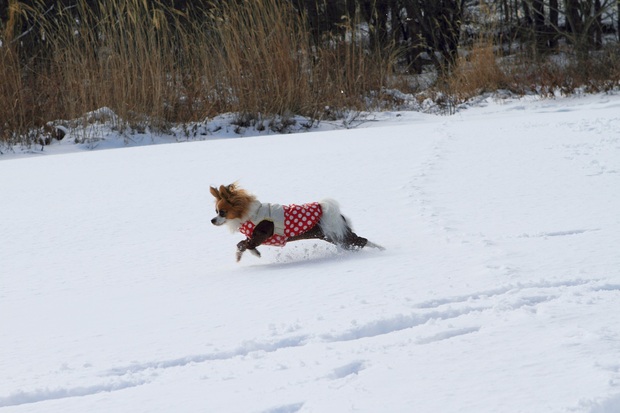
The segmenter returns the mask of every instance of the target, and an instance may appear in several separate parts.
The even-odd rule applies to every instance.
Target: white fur
[[[334,199],[325,199],[319,202],[322,209],[322,216],[319,222],[319,224],[324,234],[330,239],[336,242],[342,242],[346,237],[348,229],[348,225],[347,221],[341,213],[339,205]]]
[[[217,226],[220,226],[226,223],[227,221],[228,220],[224,217],[217,215],[217,216],[213,218],[212,223]]]
[[[231,232],[237,232],[244,222],[245,223],[252,216],[256,214],[261,205],[260,201],[254,200],[250,205],[248,209],[242,217],[229,220],[227,219],[225,223]]]

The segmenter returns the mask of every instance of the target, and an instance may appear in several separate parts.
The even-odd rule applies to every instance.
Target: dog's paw
[[[257,249],[253,248],[247,248],[245,243],[241,244],[241,242],[238,246],[236,254],[236,261],[238,262],[241,260],[243,253],[247,250],[251,252],[255,256],[260,258],[261,256],[260,252]]]

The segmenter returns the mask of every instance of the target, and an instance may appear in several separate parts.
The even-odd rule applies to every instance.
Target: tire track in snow
[[[100,393],[113,392],[142,385],[148,383],[143,380],[132,381],[122,380],[116,382],[89,386],[51,389],[47,388],[30,391],[17,391],[6,397],[0,397],[0,407],[5,407],[36,403],[46,401],[68,398],[88,396]]]
[[[212,353],[193,355],[171,359],[132,364],[106,370],[102,376],[123,376],[156,369],[167,369],[181,367],[188,365],[242,357],[258,352],[272,353],[279,350],[302,347],[312,343],[332,343],[345,342],[386,335],[423,325],[431,321],[447,321],[492,310],[506,312],[525,307],[533,307],[559,298],[558,289],[589,286],[592,291],[611,291],[620,290],[620,286],[607,284],[599,286],[592,285],[597,281],[578,279],[565,281],[511,284],[494,289],[471,293],[466,295],[441,298],[413,304],[414,312],[407,314],[399,314],[371,321],[340,332],[313,335],[309,334],[292,336],[273,341],[248,340],[236,348]],[[475,332],[481,329],[478,325],[458,329],[447,329],[430,338],[422,339],[425,344]],[[498,305],[498,297],[507,298]]]
[[[259,342],[249,341],[230,351],[225,351],[209,354],[195,355],[160,361],[154,361],[113,368],[107,370],[98,376],[107,377],[131,377],[131,379],[114,381],[115,382],[81,387],[61,387],[54,389],[45,388],[28,391],[18,390],[8,396],[0,397],[0,407],[4,407],[35,403],[59,399],[88,396],[100,393],[112,392],[147,384],[151,381],[144,379],[135,379],[134,376],[149,370],[160,369],[168,369],[178,367],[183,367],[190,364],[218,360],[226,360],[260,351],[273,352],[282,349],[301,346],[306,343],[307,336],[295,336],[271,342]],[[298,410],[281,410],[294,412]]]
[[[473,300],[480,300],[508,294],[512,292],[515,294],[522,291],[532,289],[554,289],[564,287],[577,287],[593,283],[592,280],[575,279],[566,281],[552,282],[523,283],[511,284],[505,286],[465,295],[441,298],[431,300],[420,303],[414,306],[416,308],[426,309],[435,308],[447,304],[453,304],[465,302],[469,302]]]
[[[450,339],[455,337],[474,333],[480,331],[481,327],[468,327],[446,331],[424,338],[421,338],[416,341],[416,343],[421,345],[426,344],[430,344],[439,341]]]
[[[104,374],[106,376],[121,376],[153,369],[166,369],[185,366],[189,364],[220,360],[226,360],[241,356],[246,356],[252,353],[260,351],[270,353],[281,349],[304,346],[309,338],[305,335],[286,338],[272,342],[266,342],[248,341],[235,349],[228,351],[224,351],[207,354],[195,355],[160,361],[156,361],[136,364],[122,367],[118,367],[107,370]]]
[[[304,405],[304,403],[293,403],[295,404],[291,404],[279,406],[263,411],[262,413],[295,413],[301,410],[301,409]]]
[[[464,315],[487,310],[493,307],[481,305],[477,307],[468,307],[460,309],[451,309],[440,311],[434,311],[423,314],[414,313],[406,315],[400,314],[390,318],[380,319],[338,334],[324,334],[319,336],[305,335],[300,335],[267,342],[255,341],[248,341],[233,350],[187,356],[173,359],[147,362],[112,368],[105,371],[101,376],[115,376],[119,377],[136,374],[150,370],[183,367],[190,364],[195,364],[221,360],[227,360],[237,357],[247,356],[256,352],[264,352],[269,353],[284,349],[302,347],[310,343],[330,343],[343,342],[389,334],[424,324],[431,320],[446,320],[456,318]],[[442,339],[450,338],[449,331]],[[479,327],[472,327],[469,332],[473,332]],[[455,336],[462,334],[451,334]]]
[[[526,307],[534,307],[558,299],[562,294],[561,289],[589,286],[590,291],[609,290],[615,290],[619,286],[606,284],[601,286],[594,286],[592,280],[575,279],[566,281],[554,282],[542,282],[512,285],[508,285],[494,289],[458,296],[442,298],[419,303],[413,306],[417,311],[410,314],[400,314],[366,323],[336,334],[327,334],[320,336],[324,340],[330,342],[350,341],[380,336],[397,332],[423,325],[431,321],[446,321],[487,311],[510,312]],[[430,338],[422,339],[425,344],[479,331],[481,327],[476,326],[457,329],[447,329]]]
[[[147,384],[154,380],[154,370],[162,371],[213,361],[224,361],[247,356],[260,352],[269,353],[288,349],[293,351],[308,345],[331,345],[379,337],[418,327],[431,322],[437,327],[435,334],[419,335],[413,340],[413,345],[430,345],[437,342],[477,333],[485,326],[479,319],[482,314],[492,312],[499,314],[513,312],[522,308],[533,309],[569,294],[585,295],[599,292],[615,294],[620,291],[620,285],[606,283],[596,280],[573,279],[573,280],[510,284],[487,290],[451,297],[443,297],[413,304],[409,313],[397,314],[369,321],[345,330],[329,333],[300,334],[273,340],[249,340],[232,349],[169,359],[150,361],[109,368],[100,373],[98,377],[115,377],[115,382],[87,387],[18,391],[6,397],[0,397],[0,407],[31,403],[63,398],[86,396],[104,392],[111,392]],[[368,367],[365,360],[354,360],[333,370],[327,378],[336,380],[359,374]],[[279,412],[297,412],[303,404],[279,405],[268,411]],[[452,321],[457,319],[461,319],[456,324]]]
[[[434,311],[421,314],[417,313],[407,314],[399,314],[392,317],[373,321],[353,328],[344,332],[336,334],[326,334],[321,337],[328,342],[345,342],[386,335],[423,325],[432,320],[437,320],[441,321],[453,319],[473,313],[478,313],[493,308],[490,306],[482,305],[477,307],[470,306],[459,309],[449,309],[441,311]]]
[[[255,341],[248,341],[233,350],[187,356],[173,359],[147,362],[112,368],[105,371],[101,376],[116,376],[120,377],[140,373],[148,370],[177,368],[192,364],[197,364],[212,361],[228,360],[238,357],[243,357],[258,352],[272,353],[279,350],[302,347],[310,343],[333,343],[351,341],[365,338],[369,338],[392,333],[422,325],[431,320],[448,320],[468,314],[484,311],[493,308],[482,304],[481,306],[430,312],[423,314],[414,313],[410,314],[400,314],[390,318],[380,319],[338,334],[324,334],[319,336],[305,335],[300,335],[267,342]],[[447,332],[441,340],[466,333],[453,333]],[[467,334],[475,331],[478,327],[468,329]]]
[[[366,368],[365,361],[357,360],[337,368],[335,368],[328,378],[335,380],[341,379],[352,375],[356,375]]]

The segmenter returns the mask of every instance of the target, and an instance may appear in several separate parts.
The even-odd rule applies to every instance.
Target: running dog
[[[317,239],[326,241],[348,250],[370,247],[384,250],[384,248],[354,233],[348,221],[341,213],[337,202],[331,199],[299,205],[285,205],[262,203],[253,195],[234,183],[226,186],[222,185],[218,189],[210,186],[210,192],[215,198],[215,204],[216,216],[211,220],[212,224],[219,226],[226,224],[233,232],[238,231],[245,235],[246,239],[238,243],[236,255],[237,263],[241,260],[243,253],[247,250],[257,257],[261,256],[256,248],[260,245],[283,246],[288,242],[307,239]]]

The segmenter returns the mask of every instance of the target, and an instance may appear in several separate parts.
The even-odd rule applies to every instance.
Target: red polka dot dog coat
[[[289,238],[302,234],[312,228],[320,221],[322,214],[322,209],[318,202],[296,205],[261,204],[255,215],[241,225],[239,231],[247,237],[251,238],[255,228],[262,221],[267,220],[274,222],[274,234],[263,243],[263,245],[280,246],[284,246]]]

